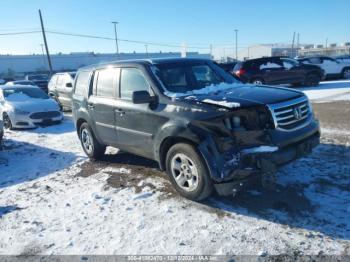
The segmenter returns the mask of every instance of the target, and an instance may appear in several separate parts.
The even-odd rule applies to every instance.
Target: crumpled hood
[[[37,112],[58,111],[59,111],[59,107],[57,103],[52,99],[29,99],[25,101],[6,101],[6,104],[14,109],[17,109],[25,111],[32,113]]]
[[[231,89],[211,93],[207,94],[200,94],[190,95],[183,98],[186,101],[192,100],[201,102],[206,104],[210,104],[222,107],[229,108],[248,107],[258,105],[272,104],[289,100],[297,98],[304,96],[303,92],[296,91],[291,89],[268,86],[244,85],[243,84],[239,86],[236,85]]]

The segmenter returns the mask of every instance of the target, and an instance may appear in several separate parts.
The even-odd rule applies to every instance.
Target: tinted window
[[[324,63],[336,63],[336,60],[334,59],[325,57],[325,58],[322,59]]]
[[[98,70],[97,73],[96,90],[96,94],[97,96],[110,97],[115,97],[117,86],[115,80],[117,78],[119,69],[115,68],[108,68],[106,69]]]
[[[28,78],[28,80],[35,81],[41,81],[48,80],[48,76],[46,75],[29,75]]]
[[[213,87],[222,83],[226,83],[230,84],[238,82],[232,75],[226,72],[220,67],[213,63],[208,62],[194,61],[196,62],[172,63],[168,63],[160,64],[150,67],[155,75],[162,84],[166,91],[173,93],[185,93],[211,86]]]
[[[268,59],[270,60],[265,60],[260,66],[261,71],[263,69],[278,69],[283,67],[283,66],[282,62],[278,59]]]
[[[121,95],[120,93],[121,98],[126,99],[131,99],[134,91],[149,91],[149,87],[150,87],[142,72],[138,69],[134,68],[124,68],[123,70],[122,68],[121,79],[121,91],[120,89]]]
[[[90,76],[90,72],[88,71],[83,71],[78,74],[75,86],[75,94],[79,95],[84,96],[87,94],[88,86],[89,88]]]
[[[207,65],[200,65],[196,66],[193,66],[193,72],[197,82],[200,85],[204,85],[204,86],[212,84],[217,84],[221,82],[221,78]]]
[[[64,85],[63,84],[64,76],[62,75],[58,75],[57,85],[60,86]]]
[[[321,59],[317,57],[313,57],[315,58],[309,58],[308,61],[313,64],[321,64]]]
[[[283,63],[284,68],[289,69],[290,69],[298,65],[298,62],[292,59],[285,58],[281,58],[281,60]]]

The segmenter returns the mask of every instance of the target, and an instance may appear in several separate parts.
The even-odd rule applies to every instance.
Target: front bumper
[[[262,176],[272,174],[277,171],[277,167],[289,163],[294,160],[310,153],[320,142],[320,133],[318,121],[314,120],[309,125],[294,132],[271,131],[270,135],[271,139],[271,143],[266,145],[241,149],[232,153],[233,159],[228,162],[224,158],[213,146],[215,144],[208,142],[200,145],[199,149],[202,153],[206,161],[217,192],[221,195],[230,195],[239,190],[246,187],[260,179]]]
[[[56,117],[49,118],[45,118],[33,119],[29,117],[29,115],[9,114],[9,115],[13,128],[20,129],[35,128],[39,126],[43,126],[57,123],[63,120],[63,115],[61,112],[60,115]]]

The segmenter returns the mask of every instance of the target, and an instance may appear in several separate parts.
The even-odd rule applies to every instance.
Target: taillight
[[[242,69],[237,70],[236,73],[236,74],[238,77],[245,74],[247,72],[245,70],[241,68]]]

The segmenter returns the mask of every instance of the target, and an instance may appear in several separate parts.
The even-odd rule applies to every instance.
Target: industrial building
[[[104,54],[91,52],[78,53],[62,54],[57,54],[51,55],[51,59],[53,70],[54,72],[63,71],[74,71],[81,67],[88,65],[118,60],[134,59],[155,58],[182,57],[211,58],[211,54],[201,54],[197,52],[189,52],[185,53],[175,52],[169,52],[165,53],[161,52],[157,53],[120,53],[118,57],[115,53]],[[0,77],[16,77],[32,72],[48,72],[49,70],[47,58],[45,55],[39,55],[36,54],[32,55],[0,55]]]

